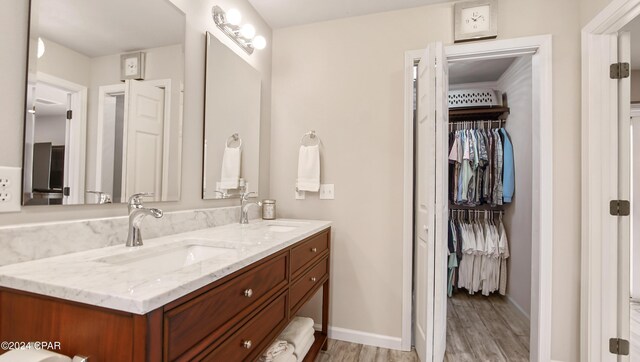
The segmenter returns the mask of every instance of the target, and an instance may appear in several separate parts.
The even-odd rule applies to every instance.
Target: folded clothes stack
[[[294,317],[289,324],[267,351],[261,356],[260,361],[265,362],[277,362],[302,361],[309,351],[315,340],[313,327],[314,323],[313,319],[302,317]]]

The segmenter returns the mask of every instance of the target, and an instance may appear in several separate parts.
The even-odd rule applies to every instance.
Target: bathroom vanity
[[[275,339],[299,309],[323,287],[321,331],[316,332],[316,340],[304,361],[313,361],[321,348],[326,347],[329,301],[330,223],[321,221],[280,220],[273,222],[259,221],[244,225],[236,224],[148,240],[139,248],[111,247],[0,267],[0,341],[60,341],[62,349],[58,353],[90,356],[90,361],[254,361]]]

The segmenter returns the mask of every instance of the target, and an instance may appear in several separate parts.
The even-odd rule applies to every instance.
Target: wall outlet
[[[20,185],[21,181],[21,167],[4,167],[0,166],[0,212],[19,212],[21,208],[21,189]]]
[[[334,184],[320,184],[319,198],[325,200],[331,200],[335,199],[334,186]]]
[[[298,200],[304,200],[306,197],[305,191],[301,191],[295,190],[295,199]]]

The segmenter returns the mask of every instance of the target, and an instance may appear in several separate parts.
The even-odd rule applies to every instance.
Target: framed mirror
[[[23,205],[65,205],[115,203],[126,202],[131,193],[150,192],[154,194],[154,201],[175,201],[180,199],[183,114],[185,14],[168,0],[31,0],[23,166]]]
[[[203,199],[210,199],[231,197],[243,190],[253,192],[257,195],[259,179],[260,106],[261,76],[259,72],[210,33],[206,33],[206,69],[203,172]]]

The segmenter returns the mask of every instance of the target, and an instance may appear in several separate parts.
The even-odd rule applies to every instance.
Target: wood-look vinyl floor
[[[507,361],[512,362],[529,361],[529,320],[502,296],[494,295],[487,297],[480,295],[470,295],[461,292],[448,299],[447,314],[447,344],[445,358],[445,362]]]
[[[501,296],[494,296],[486,297],[478,295],[473,296],[463,293],[456,293],[453,298],[449,298],[447,312],[447,347],[445,357],[445,362],[486,361],[507,361],[511,362],[528,361],[529,351],[529,321],[516,309]],[[316,362],[420,362],[415,351],[405,352],[369,346],[330,339],[328,343],[328,350],[317,357]]]
[[[406,352],[364,345],[329,339],[327,352],[321,351],[315,362],[420,362],[415,352],[416,351]]]

